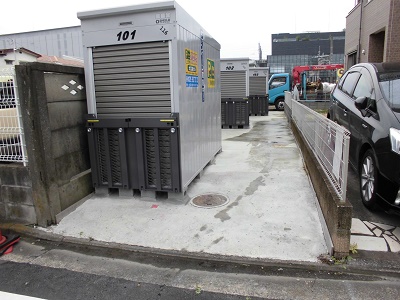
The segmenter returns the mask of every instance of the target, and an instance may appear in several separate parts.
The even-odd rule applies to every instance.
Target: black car
[[[349,158],[350,165],[357,170],[358,174],[362,201],[367,208],[377,209],[380,198],[399,212],[400,208],[400,195],[399,191],[400,183],[400,63],[363,63],[351,67],[342,77],[332,92],[331,97],[331,104],[328,114],[330,119],[345,127],[351,132]]]

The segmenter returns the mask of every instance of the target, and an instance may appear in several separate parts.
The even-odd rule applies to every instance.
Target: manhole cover
[[[228,203],[229,199],[225,196],[220,194],[204,194],[195,197],[191,199],[190,203],[194,206],[196,207],[207,208],[213,208],[222,206]]]

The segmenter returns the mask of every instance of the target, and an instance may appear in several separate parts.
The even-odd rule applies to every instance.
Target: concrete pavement
[[[250,117],[250,127],[246,129],[222,129],[222,152],[216,156],[214,163],[206,167],[201,177],[195,180],[189,187],[185,201],[157,200],[149,198],[126,198],[115,195],[104,197],[94,195],[85,200],[75,209],[67,212],[59,224],[45,229],[34,228],[34,231],[54,235],[56,239],[70,238],[76,241],[84,241],[136,247],[148,251],[169,251],[182,254],[193,254],[199,256],[213,255],[230,258],[274,260],[292,262],[318,262],[318,255],[329,253],[330,245],[329,237],[324,232],[324,221],[318,212],[317,200],[303,164],[301,153],[288,126],[286,118],[282,112],[271,111],[268,116],[260,116]],[[351,243],[356,244],[358,250],[386,252],[400,252],[400,227],[353,219]],[[195,206],[189,200],[203,194],[215,194],[227,196],[228,202],[218,207],[207,208]]]
[[[283,112],[270,112],[269,116],[252,117],[249,129],[223,129],[222,153],[216,156],[214,163],[206,167],[201,178],[194,180],[187,191],[188,200],[199,195],[210,194],[222,194],[230,200],[224,206],[209,208],[200,208],[187,201],[156,200],[149,198],[126,198],[115,195],[104,197],[94,195],[75,210],[63,218],[59,224],[45,230],[63,236],[143,247],[152,249],[171,250],[191,253],[242,257],[243,258],[317,262],[319,254],[325,254],[330,251],[323,233],[323,221],[319,217],[316,197],[304,167],[300,153]]]

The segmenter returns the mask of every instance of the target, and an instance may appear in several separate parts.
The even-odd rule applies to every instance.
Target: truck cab
[[[291,89],[291,84],[290,75],[287,73],[279,73],[277,74],[273,74],[269,80],[268,82],[269,94],[269,104],[271,105],[275,105],[277,111],[278,110],[282,110],[284,109],[284,105],[285,91],[290,91]]]

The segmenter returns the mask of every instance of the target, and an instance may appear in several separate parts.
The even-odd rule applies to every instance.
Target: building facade
[[[345,61],[346,69],[357,63],[370,62],[400,62],[400,0],[358,0],[356,5],[346,18]]]
[[[36,31],[2,35],[0,35],[0,49],[19,48],[25,48],[42,55],[62,57],[71,57],[83,59],[83,53],[82,34],[80,26],[72,26],[74,27],[69,27]]]
[[[267,64],[270,70],[270,74],[279,73],[290,73],[294,66],[305,65],[310,65],[336,63],[334,64],[344,63],[345,30],[340,32],[325,32],[297,33],[292,34],[288,33],[272,34],[271,38],[272,48],[272,55],[269,55],[267,59]]]
[[[37,60],[41,55],[39,54],[24,48],[14,49],[16,48],[13,48],[9,49],[0,49],[0,69],[9,67],[14,65],[18,65],[22,62],[33,62]]]

